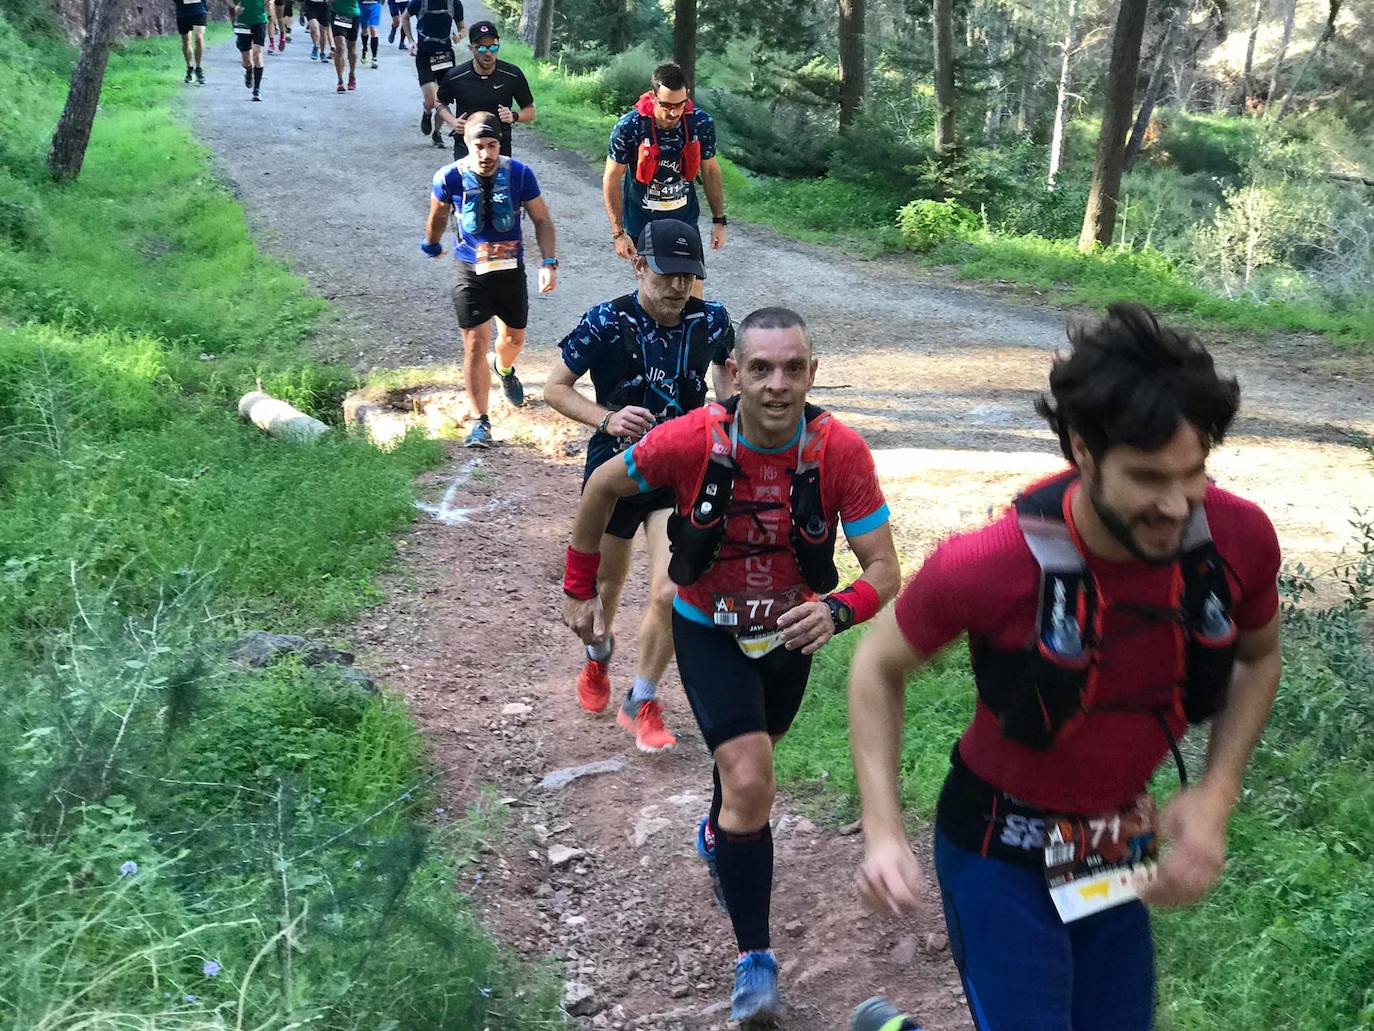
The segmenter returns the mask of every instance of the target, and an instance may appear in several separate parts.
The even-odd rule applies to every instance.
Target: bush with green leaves
[[[904,245],[913,251],[928,251],[942,244],[970,238],[980,230],[980,221],[977,214],[954,201],[915,200],[905,205],[897,212],[897,223]]]

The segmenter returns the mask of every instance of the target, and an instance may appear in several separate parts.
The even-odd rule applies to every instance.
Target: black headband
[[[481,119],[476,121],[470,120],[465,127],[465,135],[473,140],[488,139],[501,140],[501,133],[493,120]]]

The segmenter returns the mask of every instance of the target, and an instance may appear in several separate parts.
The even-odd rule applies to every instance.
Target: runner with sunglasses
[[[680,66],[668,62],[655,69],[651,79],[651,90],[641,96],[633,109],[618,120],[611,134],[603,178],[603,200],[611,225],[611,236],[616,254],[627,261],[635,256],[634,242],[648,222],[660,218],[671,218],[697,225],[701,211],[694,183],[700,177],[712,214],[711,249],[720,249],[725,243],[727,222],[724,205],[722,173],[716,157],[716,134],[713,119],[690,101],[687,81]],[[699,280],[693,293],[700,298],[703,282]]]
[[[464,127],[466,119],[477,112],[487,112],[497,117],[501,128],[500,153],[508,158],[512,153],[511,127],[516,123],[531,123],[536,116],[533,96],[526,78],[520,68],[497,58],[500,48],[499,34],[492,21],[480,20],[471,27],[468,39],[473,58],[440,78],[438,89],[439,108],[436,112],[441,122],[450,126],[455,134],[454,154],[455,160],[465,157]],[[453,104],[452,113],[446,107]]]

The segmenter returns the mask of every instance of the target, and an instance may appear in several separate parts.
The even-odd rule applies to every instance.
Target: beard
[[[1088,488],[1088,497],[1096,515],[1114,539],[1139,560],[1150,565],[1161,566],[1175,563],[1182,553],[1182,534],[1178,546],[1164,555],[1146,550],[1136,538],[1132,528],[1132,522],[1107,503],[1098,482],[1094,482]]]

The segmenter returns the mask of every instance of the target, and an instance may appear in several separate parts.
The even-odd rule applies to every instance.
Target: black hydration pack
[[[724,402],[706,405],[711,449],[700,478],[690,510],[684,515],[675,511],[669,516],[668,531],[672,553],[669,569],[670,578],[679,585],[690,585],[700,579],[718,560],[725,544],[732,547],[726,558],[739,559],[782,549],[778,546],[760,546],[725,539],[729,514],[751,514],[782,507],[782,503],[733,501],[734,480],[740,473],[735,460],[739,435],[737,414],[738,396]],[[795,468],[790,471],[790,549],[807,586],[821,595],[837,587],[839,576],[833,560],[838,518],[827,517],[822,505],[821,465],[832,422],[830,412],[808,404],[805,409]]]
[[[417,42],[441,50],[452,49],[453,17],[450,0],[422,0],[421,12],[416,21]]]
[[[1172,623],[1177,643],[1175,667],[1167,696],[1108,706],[1095,706],[1105,613],[1114,606],[1101,590],[1065,518],[1069,486],[1078,479],[1076,469],[1034,484],[1013,501],[1018,525],[1040,569],[1039,603],[1033,640],[1020,650],[1001,650],[982,639],[971,640],[971,655],[979,697],[990,708],[1006,738],[1042,751],[1075,730],[1090,710],[1149,712],[1158,718],[1183,769],[1164,715],[1180,711],[1190,723],[1203,722],[1223,706],[1236,654],[1237,628],[1230,614],[1231,593],[1224,562],[1212,539],[1203,506],[1195,508],[1185,529],[1181,556],[1173,563],[1173,590],[1169,607],[1116,606],[1148,620]]]
[[[647,408],[658,422],[702,407],[706,400],[707,378],[712,352],[707,311],[704,301],[690,297],[682,313],[683,339],[675,369],[669,371],[667,380],[673,384],[673,391],[665,392],[650,380],[642,343],[633,323],[634,319],[648,319],[632,295],[626,294],[612,301],[623,346],[624,368],[618,379],[619,385],[604,402],[613,411],[631,405]]]

